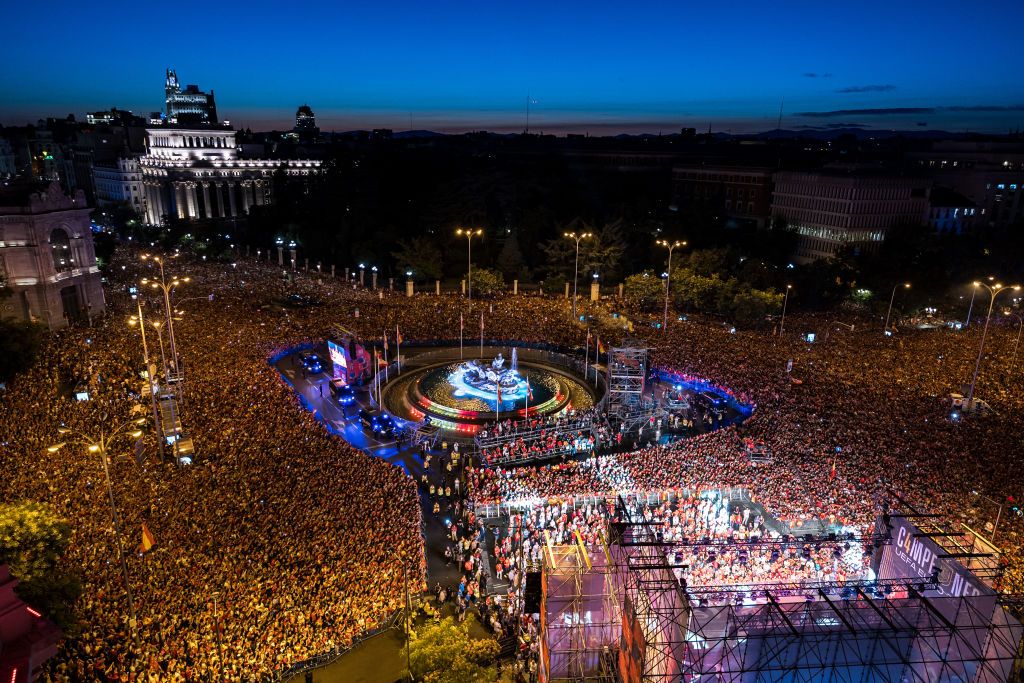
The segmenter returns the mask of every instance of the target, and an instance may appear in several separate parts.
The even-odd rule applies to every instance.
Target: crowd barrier
[[[387,619],[375,628],[356,635],[348,645],[340,646],[332,650],[294,664],[285,669],[275,673],[270,680],[274,683],[279,683],[285,681],[309,671],[326,666],[336,661],[361,643],[373,637],[381,634],[394,627],[404,609],[397,609]]]

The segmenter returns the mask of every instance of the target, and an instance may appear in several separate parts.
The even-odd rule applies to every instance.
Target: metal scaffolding
[[[869,575],[865,580],[815,581],[728,586],[688,586],[683,578],[680,546],[706,546],[708,539],[662,542],[657,525],[630,519],[625,501],[619,499],[619,520],[610,525],[606,565],[602,572],[607,608],[602,624],[617,627],[617,680],[623,683],[697,681],[704,683],[755,683],[833,681],[840,683],[973,681],[977,683],[1016,680],[1024,627],[1019,617],[1024,597],[1000,595],[989,588],[989,571],[999,563],[962,532],[950,532],[933,517],[919,512],[881,514],[872,532],[861,536],[833,533],[727,543],[752,550],[761,545],[777,548],[809,543],[858,544],[875,569],[910,568],[905,576]],[[572,624],[573,637],[554,638],[549,617],[543,638],[557,645],[569,663],[560,677],[541,680],[602,680],[595,672],[603,644],[587,640],[583,624]],[[576,546],[545,549],[556,580],[576,582],[562,614],[578,609],[588,595],[581,578],[589,572]],[[907,517],[923,518],[919,526],[907,527]],[[925,562],[920,566],[896,562],[892,558]],[[605,630],[601,643],[611,639]]]
[[[583,543],[577,532],[574,544],[551,545],[549,536],[544,551],[541,615],[542,632],[539,673],[541,682],[552,683],[572,681],[615,682],[615,670],[609,655],[617,650],[621,626],[614,567],[603,539],[600,547],[593,552]]]
[[[607,357],[608,397],[608,413],[613,414],[624,414],[636,411],[640,406],[646,378],[648,348],[637,341],[627,340],[623,346],[610,348]]]

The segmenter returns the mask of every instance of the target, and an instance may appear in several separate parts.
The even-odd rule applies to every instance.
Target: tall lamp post
[[[975,390],[988,329],[995,300],[1000,293],[1011,290],[1016,291],[1020,291],[1020,286],[1007,287],[997,283],[990,286],[982,282],[974,282],[975,287],[981,286],[988,290],[990,294],[990,300],[982,335],[975,367],[967,398],[967,406],[969,410],[973,410],[973,398]]]
[[[678,247],[687,245],[687,241],[674,241],[670,243],[666,240],[659,240],[655,243],[667,249],[668,249],[668,261],[665,298],[664,307],[663,333],[667,331],[668,308],[671,276],[671,262],[674,249]]]
[[[577,293],[578,265],[580,245],[581,241],[592,236],[593,233],[585,232],[578,235],[574,232],[566,232],[563,236],[575,242],[575,260],[573,290],[572,309],[573,320],[577,320]]]
[[[86,446],[88,452],[99,454],[104,474],[116,536],[122,576],[127,596],[130,616],[129,624],[137,650],[140,646],[133,596],[129,580],[127,564],[123,545],[121,524],[113,493],[109,471],[107,451],[113,441],[125,436],[136,439],[142,436],[142,431],[138,428],[146,422],[145,418],[137,418],[125,422],[109,433],[100,432],[99,438],[73,431],[62,426],[56,431],[66,440],[50,446],[46,449],[48,453],[55,453],[68,444]]]
[[[897,284],[893,289],[891,298],[887,313],[883,330],[883,334],[888,333],[889,327],[889,322],[896,292],[901,285]],[[902,285],[905,289],[909,289],[912,285],[909,283],[903,283]]]
[[[784,330],[784,326],[785,318],[788,302],[788,297],[792,288],[792,285],[786,285],[786,290],[780,325],[779,336],[782,337]]]
[[[146,380],[148,384],[154,423],[154,427],[157,427],[159,418],[156,402],[153,373],[150,370],[148,348],[144,326],[144,320],[141,305],[141,298],[137,293],[132,297],[136,299],[138,314],[137,320],[133,315],[129,320],[129,325],[133,326],[138,323],[140,329],[143,348],[144,364],[146,371]],[[164,454],[163,439],[157,438],[159,455],[162,463],[164,459]]]
[[[467,241],[467,297],[470,304],[472,300],[471,269],[471,249],[472,237],[483,235],[483,230],[479,228],[475,229],[468,229],[458,228],[455,233],[458,236],[466,237]]]
[[[167,323],[171,356],[171,364],[176,374],[178,374],[178,356],[176,350],[176,343],[173,326],[172,311],[170,300],[170,292],[179,285],[190,282],[191,278],[187,277],[181,278],[173,277],[169,283],[165,278],[164,265],[164,259],[158,256],[142,255],[143,260],[150,259],[158,264],[160,271],[160,282],[143,278],[141,283],[163,291],[164,296],[165,314]]]

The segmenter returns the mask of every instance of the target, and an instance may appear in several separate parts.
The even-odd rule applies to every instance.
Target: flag
[[[597,338],[597,346],[599,353],[606,353],[606,347],[601,341],[599,335]]]
[[[383,336],[383,346],[385,353],[388,351],[388,341],[385,333]]]
[[[396,323],[396,343],[399,345],[403,342],[399,327]]]
[[[587,341],[588,345],[589,343],[592,338],[592,334],[590,330],[588,328],[587,335]]]
[[[527,392],[528,400],[532,401],[533,399],[532,386],[527,381]]]
[[[463,313],[460,312],[460,330],[464,330],[464,318]]]
[[[483,334],[484,328],[484,317],[482,312],[481,311],[480,321],[480,325],[481,335]]]
[[[501,389],[500,384],[497,388],[497,401],[499,405],[502,401]]]
[[[143,521],[142,526],[142,541],[139,547],[139,552],[145,553],[152,549],[155,544],[155,538],[148,528],[147,524]]]

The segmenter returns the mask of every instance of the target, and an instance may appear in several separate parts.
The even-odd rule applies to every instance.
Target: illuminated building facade
[[[823,169],[811,172],[780,172],[775,174],[772,215],[777,222],[783,222],[800,236],[794,260],[803,264],[834,256],[845,247],[851,247],[857,252],[874,252],[884,240],[888,230],[899,225],[919,225],[924,221],[928,208],[929,180],[887,175],[868,170]]]
[[[165,79],[165,88],[166,116],[168,121],[172,123],[191,124],[214,124],[218,122],[214,94],[212,90],[208,93],[199,90],[198,86],[190,84],[183,90],[173,69],[167,69]]]
[[[247,215],[251,207],[272,203],[272,180],[275,173],[282,172],[289,176],[308,176],[318,172],[322,162],[315,160],[278,160],[241,158],[237,151],[235,131],[225,124],[196,127],[186,127],[170,125],[147,129],[147,153],[139,159],[145,190],[146,220],[149,225],[163,225],[169,216],[181,219],[205,219],[228,218]]]
[[[10,296],[0,301],[0,315],[19,319],[39,321],[53,330],[103,312],[105,305],[100,276],[96,262],[88,208],[82,190],[72,196],[66,195],[57,181],[48,184],[16,183],[0,189],[0,275],[12,291]]]
[[[141,167],[136,159],[122,158],[108,164],[94,164],[93,169],[93,181],[96,199],[98,206],[107,206],[117,204],[128,204],[138,215],[144,215],[146,210],[145,201],[145,187],[143,183]]]

